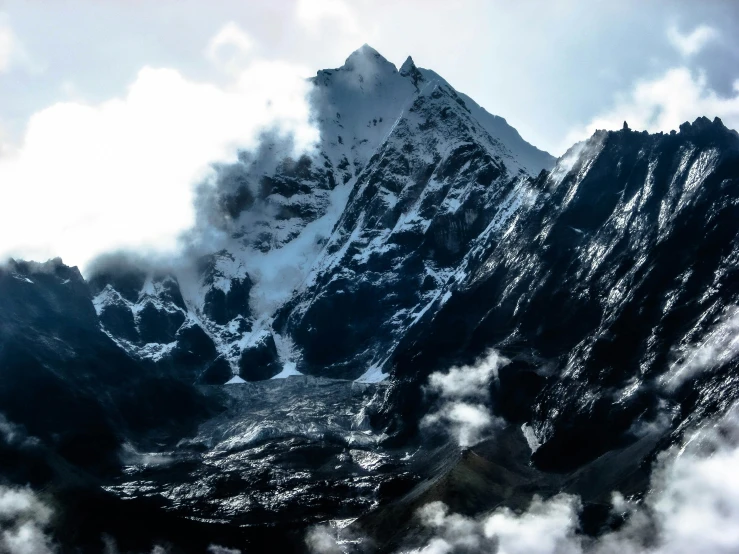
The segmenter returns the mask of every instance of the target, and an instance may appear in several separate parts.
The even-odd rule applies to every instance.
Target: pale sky
[[[84,264],[94,253],[113,247],[169,247],[192,220],[190,187],[211,161],[227,160],[238,147],[251,147],[260,128],[275,122],[310,142],[313,131],[307,123],[303,80],[322,68],[339,67],[352,51],[367,42],[398,67],[411,54],[418,66],[432,69],[491,112],[506,118],[529,142],[556,155],[597,128],[617,128],[627,119],[632,129],[669,130],[700,115],[720,116],[728,126],[739,129],[739,2],[676,0],[540,0],[504,1],[482,0],[208,0],[0,0],[0,238],[0,253],[39,258],[59,254],[71,263]],[[131,229],[130,213],[152,224]]]

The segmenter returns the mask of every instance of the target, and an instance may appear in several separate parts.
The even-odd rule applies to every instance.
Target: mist
[[[97,255],[126,249],[143,256],[163,256],[181,251],[183,234],[196,225],[198,187],[213,185],[218,171],[213,164],[235,162],[241,152],[257,151],[266,131],[276,138],[290,138],[290,154],[297,156],[312,149],[319,135],[311,120],[308,96],[311,86],[307,69],[279,61],[268,61],[253,54],[251,38],[235,25],[228,25],[203,46],[204,54],[223,76],[223,84],[195,81],[172,68],[144,66],[121,95],[94,104],[78,101],[57,102],[31,115],[20,145],[4,151],[0,161],[0,178],[3,200],[0,209],[0,256],[40,260],[61,256],[66,264],[80,266],[84,272]]]

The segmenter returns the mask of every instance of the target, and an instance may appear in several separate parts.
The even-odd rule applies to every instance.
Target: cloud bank
[[[235,161],[238,149],[255,149],[264,130],[271,129],[280,136],[292,135],[296,150],[309,149],[319,137],[309,118],[307,71],[284,62],[263,60],[250,53],[250,38],[234,25],[226,25],[209,44],[204,54],[220,65],[227,79],[224,85],[193,81],[172,68],[143,67],[124,95],[96,104],[60,102],[32,115],[21,145],[0,159],[0,257],[14,256],[41,260],[60,255],[67,263],[84,266],[98,254],[119,249],[132,249],[142,252],[167,252],[177,249],[179,236],[194,224],[194,185],[212,177],[211,163]]]
[[[433,537],[421,546],[400,551],[406,554],[498,553],[503,554],[688,554],[698,552],[725,554],[739,551],[739,474],[735,471],[739,464],[739,406],[734,406],[726,415],[689,436],[682,445],[671,448],[660,456],[653,470],[650,489],[641,503],[629,502],[614,490],[612,511],[628,517],[626,524],[618,530],[594,539],[578,533],[578,519],[581,503],[576,496],[561,494],[546,500],[536,497],[526,511],[518,514],[504,507],[478,519],[450,513],[444,504],[437,502],[426,505],[418,513],[419,522],[433,533]]]

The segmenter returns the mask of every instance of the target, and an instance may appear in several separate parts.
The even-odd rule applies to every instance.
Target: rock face
[[[488,510],[500,503],[523,507],[534,492],[571,491],[596,504],[617,486],[638,494],[648,483],[647,461],[692,425],[724,411],[737,401],[739,294],[739,135],[703,117],[669,134],[599,131],[557,160],[527,143],[502,118],[491,115],[434,73],[406,60],[399,70],[367,45],[352,54],[341,68],[318,71],[312,97],[322,138],[315,152],[295,156],[289,141],[267,138],[260,149],[216,169],[214,181],[200,191],[197,225],[185,260],[165,268],[129,261],[101,262],[87,279],[57,260],[42,264],[12,262],[0,270],[0,404],[4,417],[38,439],[45,450],[33,476],[10,456],[0,456],[10,480],[44,485],[54,476],[101,491],[116,514],[118,497],[137,502],[145,514],[176,514],[209,523],[166,533],[205,538],[215,529],[258,549],[267,537],[289,551],[282,533],[320,520],[356,518],[371,508],[403,496],[401,503],[362,520],[380,538],[398,517],[409,523],[419,502],[446,498],[471,512]],[[494,440],[460,454],[456,445],[420,440],[419,421],[430,409],[422,388],[431,373],[476,360],[493,348],[507,357],[489,388],[493,412],[511,424]],[[125,549],[142,551],[151,546],[131,538]],[[0,451],[22,452],[1,436]]]
[[[502,415],[512,421],[530,422],[541,445],[532,458],[542,468],[567,471],[617,446],[636,440],[649,420],[671,429],[727,408],[737,397],[733,383],[737,362],[730,347],[721,357],[708,354],[732,328],[739,292],[735,278],[739,187],[739,137],[720,122],[701,118],[670,135],[650,135],[625,129],[618,132],[599,132],[564,155],[553,170],[526,183],[532,200],[514,213],[508,224],[494,232],[481,234],[458,268],[465,278],[449,284],[450,299],[427,317],[421,331],[406,335],[393,361],[395,377],[416,382],[425,374],[460,358],[472,358],[495,346],[515,361],[502,372],[494,395]],[[407,386],[398,398],[416,394]],[[521,400],[510,403],[511,394]],[[401,405],[412,406],[407,397]]]
[[[117,458],[117,449],[126,435],[146,443],[153,437],[174,436],[190,429],[210,413],[209,402],[194,389],[153,369],[149,363],[133,359],[101,331],[89,288],[77,269],[64,266],[59,259],[40,264],[12,261],[0,271],[0,356],[3,376],[0,391],[3,417],[24,427],[24,432],[42,440],[67,461],[95,472],[114,471],[120,464]]]

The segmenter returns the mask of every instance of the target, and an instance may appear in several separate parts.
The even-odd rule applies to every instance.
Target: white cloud
[[[340,524],[336,521],[326,524],[321,524],[311,527],[305,535],[305,544],[311,554],[344,554],[350,552],[354,553],[359,552],[373,552],[372,543],[367,537],[362,536],[358,536],[347,527]]]
[[[485,356],[472,365],[466,365],[459,367],[453,367],[446,373],[437,372],[430,375],[428,387],[431,391],[439,393],[443,398],[488,397],[488,389],[491,379],[498,377],[498,369],[509,361],[501,356],[494,350],[490,350]]]
[[[46,532],[46,528],[51,518],[52,512],[30,489],[4,487],[0,485],[0,551],[9,554],[53,554],[56,550],[51,539]]]
[[[419,510],[418,516],[422,525],[433,532],[433,537],[414,550],[404,550],[405,554],[450,554],[455,552],[513,554],[682,554],[701,552],[725,554],[739,552],[739,474],[736,470],[739,465],[739,405],[736,405],[722,418],[687,437],[683,445],[669,450],[660,456],[653,471],[649,490],[642,503],[628,502],[616,491],[613,495],[613,512],[628,515],[627,523],[618,530],[594,539],[576,533],[581,502],[576,496],[561,494],[546,500],[536,497],[525,511],[516,513],[507,508],[498,509],[476,519],[449,513],[448,508],[440,502],[431,503]]]
[[[124,95],[98,104],[60,102],[32,115],[21,146],[0,158],[0,255],[42,259],[59,255],[68,263],[84,266],[98,254],[121,248],[155,252],[176,249],[179,235],[194,223],[193,185],[210,174],[210,162],[235,160],[236,148],[255,148],[261,131],[273,126],[295,135],[297,149],[308,149],[318,138],[317,131],[310,123],[310,110],[306,98],[309,87],[304,69],[290,64],[250,58],[232,74],[228,86],[191,81],[174,69],[143,67]],[[225,27],[217,44],[246,44],[246,38],[238,34],[235,27]]]
[[[731,553],[739,551],[739,527],[735,526],[739,518],[739,475],[736,471],[739,463],[739,408],[735,405],[723,418],[690,436],[681,448],[673,448],[661,456],[652,476],[651,487],[642,507],[632,506],[630,522],[621,530],[601,538],[593,550],[599,554],[614,553],[625,554],[643,552],[658,554],[686,554],[694,552]]]
[[[669,70],[655,79],[638,81],[630,91],[616,98],[614,107],[595,117],[587,124],[570,132],[564,142],[568,145],[590,136],[598,129],[620,129],[625,119],[632,129],[654,132],[667,132],[677,128],[686,121],[691,121],[701,116],[720,117],[729,128],[739,128],[739,79],[734,82],[732,95],[722,96],[710,87],[704,73],[694,73],[684,66]]]
[[[213,37],[207,47],[206,52],[207,57],[213,62],[231,70],[238,70],[243,62],[246,56],[251,53],[254,48],[254,44],[252,40],[246,32],[233,22],[229,22]]]
[[[324,24],[329,24],[335,32],[337,31],[344,34],[350,34],[359,32],[359,27],[356,15],[348,3],[343,0],[298,0],[296,8],[296,15],[300,23],[308,30],[315,33],[320,31]]]
[[[477,553],[523,554],[573,554],[581,552],[580,542],[575,534],[580,501],[576,497],[560,494],[546,501],[536,496],[525,513],[517,514],[506,508],[497,510],[487,517],[471,518],[448,512],[448,507],[439,501],[428,504],[419,510],[418,516],[424,526],[433,530],[435,536],[419,549],[404,551],[404,554],[451,554],[456,552]]]
[[[465,517],[458,514],[450,514],[447,507],[444,503],[437,501],[428,504],[420,509],[417,514],[421,524],[428,528],[433,529],[436,536],[420,550],[410,551],[427,554],[438,554],[456,552],[457,550],[479,552],[485,551],[496,552],[496,543],[485,536],[482,522],[474,519]]]
[[[526,512],[517,515],[508,509],[501,509],[492,514],[484,523],[484,533],[486,537],[497,538],[500,552],[508,554],[545,554],[561,552],[575,553],[581,550],[575,533],[577,522],[576,514],[579,509],[579,502],[576,497],[562,494],[545,501],[536,496]]]
[[[498,378],[498,369],[510,361],[491,350],[473,364],[450,368],[446,373],[436,372],[429,376],[426,392],[437,396],[442,400],[439,406],[421,419],[421,427],[427,429],[440,429],[452,435],[461,447],[467,447],[477,443],[493,428],[498,421],[491,413],[484,401],[489,400],[489,388],[492,380]]]
[[[726,363],[739,355],[739,308],[731,306],[706,336],[699,343],[689,345],[682,349],[679,360],[671,366],[669,370],[662,378],[662,384],[669,390],[674,390],[687,381],[704,372],[709,371]]]
[[[208,547],[208,554],[242,554],[242,550],[236,549],[228,548],[217,545],[212,545]]]
[[[305,542],[309,550],[313,554],[341,554],[342,550],[339,544],[339,540],[337,536],[336,531],[325,525],[319,525],[311,528],[306,535]]]
[[[674,24],[667,29],[667,37],[669,41],[683,56],[688,57],[696,54],[703,50],[707,44],[717,39],[719,35],[718,31],[714,28],[707,25],[700,25],[687,34],[683,34]]]
[[[647,493],[640,502],[625,499],[617,490],[612,493],[612,513],[626,517],[626,523],[617,530],[594,538],[578,533],[581,501],[577,496],[561,493],[547,499],[535,496],[526,510],[516,512],[504,507],[478,517],[469,517],[451,512],[443,502],[435,501],[424,506],[416,513],[418,524],[429,532],[421,544],[411,545],[399,550],[399,554],[608,554],[692,554],[698,552],[725,554],[739,553],[739,471],[739,404],[735,404],[727,413],[686,436],[683,442],[662,453],[655,463]],[[314,554],[333,554],[353,552],[352,545],[368,545],[367,539],[352,534],[351,528],[335,529],[325,525],[314,527],[306,537],[306,543]]]
[[[468,447],[478,443],[497,421],[490,413],[488,408],[482,404],[471,404],[458,401],[443,404],[438,410],[425,416],[420,424],[425,428],[440,428],[453,436],[461,447]]]
[[[0,73],[8,71],[10,68],[14,44],[14,37],[12,31],[9,26],[0,20]]]
[[[9,19],[6,14],[0,12],[0,77],[3,73],[7,73],[14,69],[19,68],[36,75],[45,69],[31,57],[20,39],[14,32],[10,24]]]

